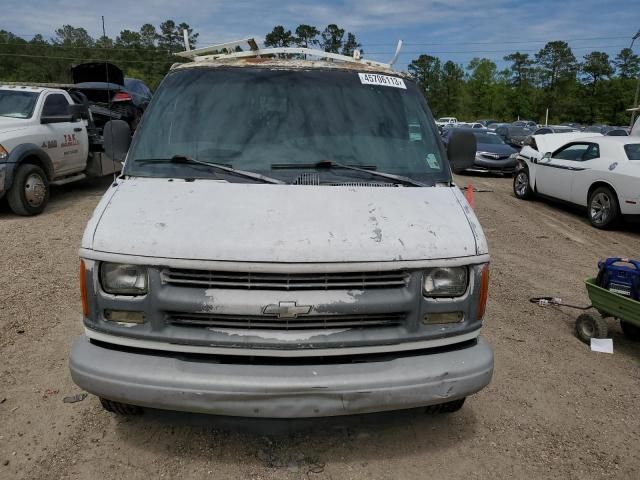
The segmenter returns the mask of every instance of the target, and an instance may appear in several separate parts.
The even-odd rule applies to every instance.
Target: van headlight
[[[468,279],[469,275],[467,267],[438,267],[423,271],[423,294],[427,297],[457,297],[461,296],[466,292],[468,285]]]
[[[147,269],[145,266],[125,264],[106,263],[102,263],[100,267],[100,279],[103,290],[108,293],[118,295],[142,295],[146,294],[148,290]]]

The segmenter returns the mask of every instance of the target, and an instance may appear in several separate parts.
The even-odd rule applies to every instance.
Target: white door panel
[[[549,158],[541,160],[538,164],[536,174],[536,184],[538,192],[551,197],[563,200],[570,201],[571,197],[571,190],[574,162],[566,160]]]

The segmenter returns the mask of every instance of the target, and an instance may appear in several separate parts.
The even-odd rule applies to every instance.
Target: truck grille
[[[235,272],[197,270],[185,269],[165,269],[162,273],[163,282],[171,285],[198,288],[211,288],[257,290],[282,290],[286,291],[303,290],[359,290],[389,288],[402,288],[408,285],[410,274],[406,271],[342,273],[307,273],[295,274]]]
[[[407,314],[403,312],[376,314],[344,314],[322,315],[311,315],[295,318],[278,318],[274,316],[258,315],[233,315],[209,313],[186,313],[170,312],[166,321],[173,325],[214,328],[255,329],[302,330],[337,328],[358,328],[388,326],[394,326],[402,324]]]

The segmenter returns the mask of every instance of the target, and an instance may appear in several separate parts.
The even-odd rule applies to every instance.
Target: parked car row
[[[502,137],[495,132],[485,129],[467,127],[465,128],[453,128],[445,129],[442,135],[442,140],[446,147],[452,136],[458,132],[463,131],[471,132],[475,136],[477,145],[475,158],[473,166],[465,171],[470,172],[490,172],[506,174],[512,174],[515,170],[517,150],[504,141]]]

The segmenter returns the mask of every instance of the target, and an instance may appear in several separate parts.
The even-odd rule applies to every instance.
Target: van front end
[[[84,284],[88,310],[84,320],[86,335],[75,339],[70,364],[73,381],[87,391],[108,400],[145,407],[250,417],[316,417],[384,411],[459,401],[485,387],[491,380],[494,359],[489,345],[479,336],[487,291],[488,269],[486,256],[426,262],[400,262],[396,265],[360,264],[355,271],[349,264],[301,266],[258,264],[211,265],[159,260],[144,264],[125,264],[106,261],[107,256],[83,251]],[[455,297],[430,296],[429,289],[445,283],[459,289]]]

